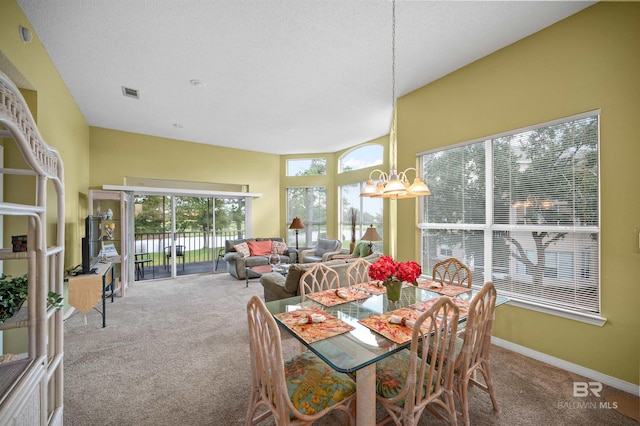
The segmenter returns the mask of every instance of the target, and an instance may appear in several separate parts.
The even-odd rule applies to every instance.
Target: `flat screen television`
[[[93,266],[94,260],[99,256],[101,241],[100,242],[101,232],[100,226],[102,217],[90,215],[85,220],[85,236],[82,240],[82,274],[90,273]]]

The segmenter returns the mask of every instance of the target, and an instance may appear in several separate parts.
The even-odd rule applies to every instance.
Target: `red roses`
[[[391,256],[381,256],[376,262],[371,265],[368,274],[373,279],[383,281],[395,279],[402,281],[409,282],[417,286],[417,280],[421,273],[421,266],[414,261],[400,262],[396,262]]]

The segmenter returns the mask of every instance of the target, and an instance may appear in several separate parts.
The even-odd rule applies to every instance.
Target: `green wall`
[[[640,166],[640,142],[640,3],[600,3],[459,70],[402,98],[398,107],[399,161],[402,169],[414,163],[416,153],[438,148],[596,109],[601,109],[601,289],[602,315],[608,321],[601,327],[510,306],[497,308],[494,333],[497,337],[635,384],[639,384],[640,344],[640,253],[634,250],[634,228],[640,228]],[[418,255],[415,203],[398,202],[399,257],[410,258]]]

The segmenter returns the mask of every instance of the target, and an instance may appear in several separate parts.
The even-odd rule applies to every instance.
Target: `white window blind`
[[[424,199],[422,207],[422,268],[427,271],[446,254],[458,258],[472,267],[474,286],[492,280],[499,291],[513,299],[584,314],[599,314],[599,188],[598,167],[599,117],[596,112],[553,122],[482,141],[421,155],[422,168],[433,195]]]

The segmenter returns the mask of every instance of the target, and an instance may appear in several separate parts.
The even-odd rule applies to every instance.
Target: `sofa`
[[[302,264],[291,264],[288,273],[286,277],[276,272],[266,273],[260,277],[260,282],[264,289],[264,298],[266,302],[297,296],[299,295],[299,283],[302,275],[316,263],[304,263]],[[322,263],[334,269],[338,274],[340,286],[346,286],[346,269],[358,258],[354,258],[330,260]],[[372,263],[379,259],[380,254],[375,253],[363,258]]]
[[[223,258],[227,263],[227,271],[234,277],[243,281],[246,277],[246,268],[261,265],[268,265],[271,253],[278,254],[280,263],[296,263],[298,260],[298,254],[296,248],[286,246],[283,239],[278,237],[273,237],[269,238],[255,238],[228,240],[225,241],[225,253]],[[259,274],[252,274],[250,270],[249,278],[259,277]]]

